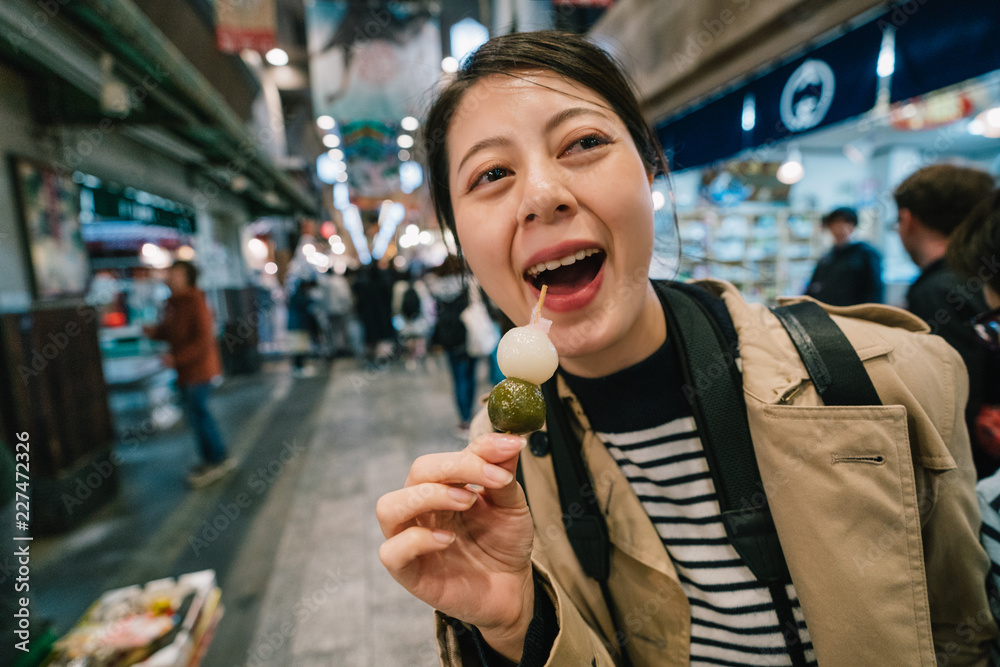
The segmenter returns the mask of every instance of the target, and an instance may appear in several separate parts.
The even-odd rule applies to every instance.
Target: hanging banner
[[[307,32],[314,113],[318,115],[329,115],[341,123],[362,120],[372,120],[397,123],[405,116],[420,116],[441,76],[441,37],[437,19],[428,10],[399,3],[391,3],[376,9],[369,9],[366,4],[342,1],[316,0],[306,6]]]
[[[248,49],[264,53],[277,45],[276,36],[276,0],[215,0],[216,39],[217,47],[221,52],[233,54]]]
[[[895,4],[877,23],[881,28],[895,27],[895,70],[892,76],[891,101],[905,100],[976,77],[1000,68],[1000,41],[997,37],[1000,26],[1000,12],[996,0],[964,0],[960,2],[950,2],[946,0],[924,0]]]
[[[877,86],[876,65],[882,38],[881,29],[874,23],[869,23],[785,64],[702,107],[657,124],[657,132],[674,169],[696,167],[733,156],[747,149],[765,147],[813,130],[860,115],[874,107]],[[744,130],[745,104],[750,95],[754,101],[752,126]],[[758,160],[765,161],[774,157],[761,153]]]

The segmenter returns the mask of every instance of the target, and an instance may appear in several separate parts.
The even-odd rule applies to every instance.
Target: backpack
[[[761,481],[748,425],[740,372],[733,359],[736,348],[736,333],[723,302],[697,286],[656,281],[652,282],[663,303],[668,330],[672,332],[684,383],[716,488],[725,529],[731,543],[758,580],[768,585],[782,627],[797,627],[785,585],[791,581]],[[530,438],[545,437],[553,462],[567,537],[585,573],[600,584],[613,623],[616,615],[608,586],[610,571],[610,544],[606,521],[596,498],[581,451],[581,443],[572,429],[553,377],[541,386],[546,404],[546,434],[534,433]],[[877,393],[853,346],[823,308],[811,300],[773,309],[792,341],[825,405],[882,405]],[[715,382],[711,392],[700,392],[692,370],[718,366],[721,351],[731,382]],[[786,637],[793,667],[806,665],[804,650],[797,635]],[[631,664],[623,645],[618,645],[625,665]],[[625,636],[616,628],[616,637]]]
[[[465,326],[461,319],[461,314],[469,304],[468,293],[466,289],[452,301],[437,300],[437,318],[431,340],[432,344],[441,346],[447,350],[451,350],[465,347],[467,334]]]
[[[403,317],[409,320],[413,319],[419,316],[422,310],[420,297],[412,281],[408,286],[402,297],[401,310]]]

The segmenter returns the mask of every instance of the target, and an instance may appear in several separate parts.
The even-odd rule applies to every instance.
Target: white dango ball
[[[553,375],[558,366],[558,354],[553,344],[544,331],[533,326],[511,328],[502,338],[497,348],[497,359],[500,370],[508,378],[518,378],[540,386]]]

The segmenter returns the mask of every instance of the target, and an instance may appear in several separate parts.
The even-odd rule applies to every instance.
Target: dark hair
[[[181,269],[184,271],[187,284],[192,287],[196,286],[198,278],[199,272],[198,268],[191,262],[183,260],[175,260],[170,268],[173,269]]]
[[[848,207],[841,207],[836,209],[835,209],[822,218],[822,225],[827,226],[837,220],[842,220],[851,224],[857,227],[858,221],[858,217],[855,209]]]
[[[987,173],[979,169],[948,164],[937,164],[920,169],[903,181],[893,193],[898,209],[907,209],[927,227],[948,237],[968,215],[975,206],[990,194],[993,188],[993,178]]]
[[[1000,295],[1000,272],[996,269],[997,257],[1000,252],[1000,190],[995,190],[992,194],[979,203],[965,220],[957,227],[949,238],[946,260],[948,264],[956,273],[969,278],[975,277],[981,279]],[[987,269],[985,276],[981,271]]]
[[[527,70],[546,70],[589,88],[602,97],[626,126],[649,173],[654,174],[667,171],[666,161],[655,134],[644,118],[630,81],[623,68],[606,52],[579,35],[554,31],[536,31],[495,36],[467,58],[453,80],[440,92],[430,108],[423,128],[422,139],[428,162],[428,177],[432,199],[439,223],[457,238],[448,179],[449,168],[446,138],[451,121],[465,94],[479,80],[494,74],[507,74]]]

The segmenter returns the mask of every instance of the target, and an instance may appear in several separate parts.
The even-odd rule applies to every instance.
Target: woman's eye
[[[500,179],[507,175],[507,170],[500,167],[496,167],[486,172],[483,176],[487,182],[492,182]]]
[[[578,149],[586,151],[609,143],[608,139],[600,135],[595,134],[593,135],[589,135],[577,140],[568,148],[567,152],[573,152]]]
[[[473,184],[472,189],[482,184],[494,182],[508,176],[508,170],[502,167],[494,167],[482,173]]]

